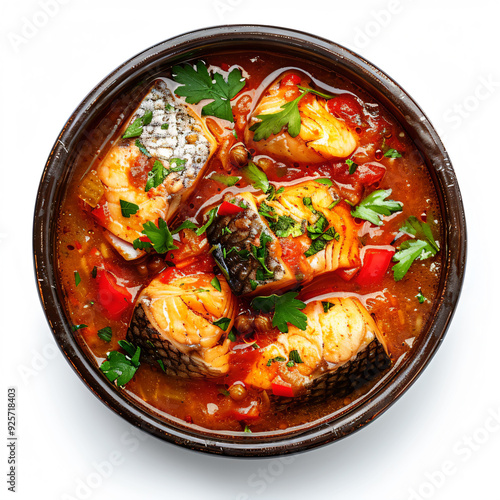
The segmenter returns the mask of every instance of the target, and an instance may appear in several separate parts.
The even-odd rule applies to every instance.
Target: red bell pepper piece
[[[294,397],[293,390],[291,384],[284,381],[279,377],[276,377],[272,382],[272,390],[273,394],[277,396],[290,397]]]
[[[132,295],[126,288],[117,284],[116,280],[112,274],[104,270],[100,269],[97,274],[98,290],[98,301],[108,318],[114,320],[120,319],[125,310],[132,304]]]
[[[249,421],[259,419],[260,413],[258,406],[254,401],[248,407],[244,408],[233,408],[230,412],[230,414],[234,419],[242,421]]]
[[[224,201],[220,206],[217,213],[218,215],[223,216],[236,214],[241,212],[244,211],[244,208],[238,206],[226,201]]]
[[[380,283],[386,273],[395,251],[396,250],[371,248],[366,250],[363,261],[363,265],[355,280],[359,285],[371,285]]]
[[[281,85],[297,85],[301,83],[301,78],[297,75],[292,73],[287,75],[281,80]]]

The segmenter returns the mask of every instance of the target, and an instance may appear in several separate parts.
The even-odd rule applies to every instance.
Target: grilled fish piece
[[[328,395],[343,397],[371,379],[390,365],[385,339],[371,315],[356,297],[332,297],[310,302],[303,311],[308,319],[306,331],[302,331],[293,325],[289,325],[289,333],[280,334],[275,342],[262,349],[259,357],[245,379],[245,383],[259,389],[268,390],[276,383],[283,383],[291,385],[295,396],[300,396],[317,398]],[[296,360],[292,368],[289,360]]]
[[[232,198],[235,204],[241,204],[246,207],[244,211],[231,215],[217,216],[214,221],[207,229],[207,239],[214,248],[212,255],[224,273],[233,292],[237,295],[251,294],[255,291],[261,293],[268,288],[273,288],[278,284],[284,286],[295,282],[295,278],[281,258],[281,248],[278,240],[270,230],[265,220],[259,215],[255,197],[250,193],[243,193]]]
[[[141,347],[144,360],[154,363],[161,360],[167,374],[183,377],[216,377],[227,373],[229,366],[229,349],[230,341],[227,336],[232,327],[237,310],[237,305],[226,281],[221,276],[219,279],[221,291],[216,290],[211,282],[216,275],[205,273],[189,275],[176,275],[166,282],[160,277],[152,281],[148,287],[143,290],[138,298],[127,335],[129,341]],[[226,317],[225,330],[213,323],[219,320]]]
[[[355,223],[345,202],[341,202],[334,189],[314,181],[309,181],[285,188],[270,202],[263,196],[256,197],[249,192],[234,196],[234,203],[244,203],[246,207],[244,211],[233,215],[217,216],[207,230],[207,238],[213,249],[213,256],[225,274],[231,288],[236,295],[262,294],[279,288],[285,289],[300,281],[304,283],[322,273],[334,271],[340,268],[352,268],[360,265],[359,249],[360,244]],[[264,256],[259,262],[257,249],[262,247],[262,241],[266,241],[265,250],[261,250]]]
[[[130,248],[133,241],[141,236],[142,227],[145,222],[154,221],[161,218],[168,222],[173,216],[180,202],[188,197],[194,188],[204,169],[217,146],[216,141],[205,125],[205,121],[195,114],[193,110],[185,104],[176,100],[163,81],[157,81],[142,101],[125,126],[124,130],[137,120],[142,118],[148,113],[152,113],[151,122],[143,125],[141,135],[127,139],[120,138],[112,147],[97,169],[97,175],[104,188],[104,194],[93,212],[99,223],[113,235],[107,239],[125,259],[130,260],[143,255],[141,251],[132,252]],[[163,181],[156,187],[151,187],[146,191],[147,176],[157,161],[166,169]],[[140,206],[138,212],[127,217],[123,216],[120,200]],[[156,164],[156,170],[161,165]]]
[[[345,158],[351,155],[357,147],[358,141],[353,131],[342,121],[333,116],[327,109],[327,100],[317,95],[310,93],[299,101],[298,106],[301,122],[300,132],[297,137],[292,137],[286,129],[265,139],[254,141],[254,133],[250,128],[260,121],[258,116],[279,113],[287,103],[300,96],[300,90],[295,86],[282,84],[282,80],[290,74],[285,73],[275,80],[263,95],[252,113],[245,132],[245,142],[249,148],[253,148],[260,153],[279,157],[289,161],[298,162],[316,163],[335,158]],[[303,78],[301,84],[305,88],[309,88],[309,78]]]

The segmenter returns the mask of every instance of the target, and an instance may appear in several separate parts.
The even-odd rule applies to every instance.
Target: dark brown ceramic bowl
[[[34,217],[34,261],[40,296],[49,323],[59,346],[76,372],[98,398],[131,423],[160,438],[196,450],[230,456],[269,456],[302,451],[337,440],[361,428],[383,412],[405,392],[427,365],[442,341],[459,299],[464,273],[466,253],[466,226],[459,187],[447,153],[436,132],[421,109],[401,87],[375,66],[347,49],[329,41],[306,33],[276,27],[236,25],[214,27],[191,32],[163,42],[132,58],[110,74],[85,98],[66,123],[50,154],[40,182]],[[257,433],[238,438],[231,434],[205,430],[176,420],[167,420],[149,411],[109,383],[74,338],[66,315],[60,286],[57,279],[55,250],[56,222],[62,197],[74,163],[86,155],[91,159],[114,126],[109,114],[110,108],[130,113],[126,102],[120,102],[120,97],[143,85],[174,63],[222,50],[233,50],[238,48],[264,50],[295,55],[333,69],[369,92],[398,119],[424,156],[439,197],[444,225],[444,237],[441,250],[443,269],[437,300],[434,305],[433,318],[408,356],[365,395],[343,411],[292,429],[267,433]]]

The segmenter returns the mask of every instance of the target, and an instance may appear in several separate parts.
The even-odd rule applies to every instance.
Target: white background
[[[223,0],[154,1],[50,0],[53,6],[49,16],[43,14],[43,0],[1,1],[1,136],[3,143],[0,176],[0,265],[2,334],[0,407],[7,408],[7,385],[18,388],[18,499],[66,499],[199,498],[208,499],[346,498],[379,500],[431,498],[447,499],[500,498],[498,479],[500,456],[500,407],[499,378],[500,332],[497,319],[499,305],[498,166],[500,78],[498,1],[416,0],[297,1]],[[51,147],[65,121],[88,92],[116,66],[147,47],[188,30],[224,23],[255,23],[281,25],[315,33],[353,49],[390,74],[418,102],[441,133],[459,179],[467,215],[469,248],[467,275],[459,307],[441,349],[412,388],[380,418],[361,431],[337,443],[287,459],[237,460],[199,454],[173,446],[137,431],[97,400],[83,385],[56,347],[39,303],[32,267],[32,216],[38,182]],[[0,497],[7,498],[7,448],[2,444]],[[2,410],[0,437],[6,435],[6,411]],[[26,24],[35,21],[40,25],[29,31]]]

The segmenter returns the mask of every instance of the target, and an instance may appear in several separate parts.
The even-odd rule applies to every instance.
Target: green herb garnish
[[[306,307],[305,303],[296,299],[298,292],[288,292],[280,296],[273,294],[269,296],[263,296],[255,297],[251,303],[251,308],[268,313],[274,310],[272,325],[278,328],[282,333],[288,333],[288,323],[291,323],[301,330],[305,330],[307,326],[307,316],[300,310]]]
[[[106,342],[110,342],[112,337],[112,331],[111,327],[108,326],[98,330],[97,334],[99,338]]]
[[[247,166],[243,168],[243,172],[245,176],[249,179],[252,184],[256,189],[260,189],[263,193],[267,193],[269,189],[269,182],[267,177],[265,173],[256,166],[253,162],[249,162]]]
[[[389,190],[377,190],[373,192],[359,203],[355,209],[351,211],[351,216],[366,220],[367,220],[375,225],[380,226],[382,223],[382,215],[388,216],[395,212],[402,211],[402,203],[392,200],[385,200],[391,194],[392,190],[388,189]]]
[[[149,158],[151,158],[152,155],[149,152],[139,139],[136,139],[135,143],[136,147],[140,150],[140,152]]]
[[[281,356],[277,356],[274,358],[268,359],[266,366],[271,366],[272,363],[277,362],[283,362],[287,359]]]
[[[350,159],[346,159],[345,163],[348,165],[349,169],[349,173],[350,175],[354,174],[358,167],[358,164],[354,162],[354,161]]]
[[[171,232],[172,235],[179,233],[181,230],[186,229],[190,229],[194,230],[199,228],[192,221],[186,220],[173,230]]]
[[[231,321],[231,319],[226,317],[224,317],[212,323],[214,324],[213,325],[217,326],[223,330],[224,331],[226,331]]]
[[[81,278],[78,271],[74,271],[74,275],[75,285],[76,287],[80,284],[81,280]]]
[[[322,301],[322,303],[323,309],[325,313],[329,311],[329,309],[333,307],[335,305],[329,302]]]
[[[129,382],[135,374],[140,364],[139,360],[141,351],[140,347],[136,348],[126,341],[119,341],[120,346],[127,352],[127,356],[118,351],[110,351],[107,355],[107,360],[101,364],[100,369],[111,382],[116,381],[117,386],[120,387]],[[134,352],[131,351],[135,348]]]
[[[384,153],[384,157],[391,158],[398,158],[402,157],[402,154],[397,151],[398,150],[394,149],[391,148]]]
[[[143,130],[143,126],[149,124],[152,120],[153,115],[152,111],[146,111],[142,117],[138,117],[132,124],[128,126],[122,138],[127,139],[125,138],[130,138],[137,137],[141,135]]]
[[[223,184],[230,187],[236,184],[241,178],[242,177],[236,176],[229,176],[231,175],[213,173],[209,178],[210,179]]]
[[[198,61],[195,68],[188,64],[181,66],[174,66],[172,70],[174,80],[181,85],[174,90],[176,95],[186,97],[186,102],[192,104],[196,104],[205,99],[213,99],[213,101],[203,107],[202,112],[203,115],[210,115],[233,122],[234,120],[230,102],[241,90],[245,86],[245,81],[240,70],[236,68],[229,73],[226,81],[220,73],[214,72],[211,76],[202,61]]]
[[[214,277],[210,282],[213,287],[218,291],[221,292],[221,287],[219,279],[216,277]]]
[[[166,253],[170,250],[178,249],[178,247],[174,244],[172,235],[167,226],[166,222],[162,218],[158,218],[158,227],[151,221],[144,223],[142,233],[150,240],[147,242],[142,242],[139,238],[133,241],[133,245],[135,249],[146,249],[153,248],[158,254]]]
[[[126,218],[130,218],[130,216],[136,214],[139,210],[140,207],[137,204],[133,203],[120,199],[120,204],[121,212],[122,216]]]

